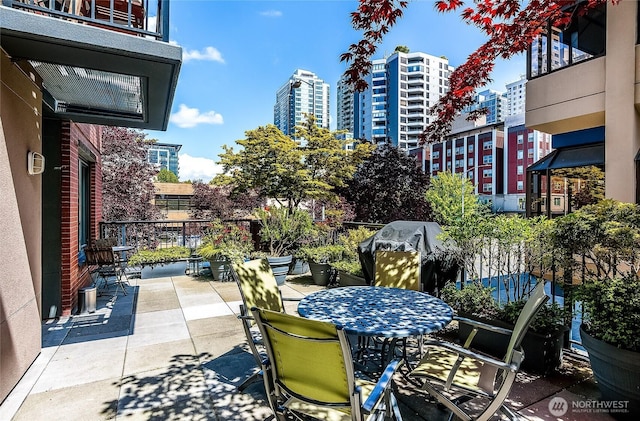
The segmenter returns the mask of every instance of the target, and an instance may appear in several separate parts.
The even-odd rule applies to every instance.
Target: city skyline
[[[207,182],[219,169],[214,165],[223,144],[234,146],[236,140],[244,138],[245,131],[273,123],[273,109],[278,88],[297,69],[310,70],[330,85],[331,130],[337,129],[336,100],[337,84],[346,67],[338,58],[360,35],[351,28],[350,13],[358,6],[356,1],[325,2],[319,1],[290,1],[286,2],[252,1],[187,1],[171,2],[171,41],[183,47],[183,64],[171,112],[171,118],[167,132],[150,131],[147,136],[163,143],[180,144],[180,179],[201,179]],[[397,45],[406,45],[412,51],[447,57],[453,66],[459,66],[484,40],[479,31],[460,22],[458,16],[437,14],[432,2],[418,1],[410,4],[404,17],[388,35],[376,58],[390,55]],[[525,70],[524,57],[508,62],[498,62],[493,74],[494,83],[488,87],[504,90],[504,84],[517,79]]]

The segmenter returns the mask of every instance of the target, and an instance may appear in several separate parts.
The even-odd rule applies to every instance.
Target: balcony
[[[74,419],[221,419],[264,420],[271,414],[261,382],[254,383],[242,394],[236,387],[255,370],[255,363],[245,344],[245,338],[238,317],[241,297],[235,282],[217,282],[205,277],[184,276],[184,266],[173,265],[143,271],[142,279],[129,281],[128,295],[110,293],[98,297],[97,312],[43,322],[43,351],[15,390],[0,407],[0,419],[37,420],[54,409],[57,418]],[[597,399],[598,395],[588,362],[566,354],[559,372],[547,377],[521,372],[507,402],[522,418],[545,419],[549,417],[549,402],[556,396],[578,400]],[[396,375],[400,410],[405,421],[445,420],[448,414],[427,401],[400,375]],[[281,289],[284,297],[301,297],[322,288],[311,284],[305,277],[290,277]],[[295,314],[297,302],[286,302],[287,312]],[[597,414],[601,420],[614,419],[606,414]]]
[[[181,63],[181,47],[168,44],[169,4],[167,0],[146,1],[136,0],[66,0],[62,1],[44,0],[3,0],[0,10],[2,48],[16,61],[24,63],[24,68],[34,70],[42,80],[44,87],[45,115],[76,122],[160,130],[166,130]]]

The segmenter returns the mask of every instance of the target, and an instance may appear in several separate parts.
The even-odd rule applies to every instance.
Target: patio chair
[[[394,287],[419,291],[420,287],[421,272],[420,271],[421,265],[420,252],[410,251],[384,251],[380,250],[375,252],[374,286]]]
[[[96,274],[94,282],[95,286],[99,288],[99,279],[102,278],[103,282],[102,287],[107,289],[108,285],[109,279],[115,279],[116,287],[120,287],[124,295],[128,295],[124,285],[128,285],[125,274],[123,272],[119,261],[115,255],[111,247],[104,248],[92,247],[86,247],[84,250],[86,258],[86,263],[93,268],[91,272],[92,274]],[[125,279],[122,278],[124,274]]]
[[[256,307],[267,309],[272,311],[285,312],[284,301],[299,301],[299,298],[283,298],[267,259],[257,259],[241,263],[232,263],[231,268],[231,275],[239,287],[243,303],[240,307],[240,313],[239,317],[242,321],[243,329],[247,338],[247,343],[259,369],[263,360],[266,354],[262,348],[262,339],[260,334],[252,329],[254,322],[250,309]],[[252,383],[259,380],[262,372],[258,371],[244,381],[238,388],[241,392]]]
[[[544,292],[544,280],[536,286],[520,314],[512,331],[467,319],[462,319],[475,326],[463,346],[456,345],[444,342],[432,341],[427,342],[427,352],[410,375],[413,379],[425,380],[422,388],[451,411],[452,415],[464,420],[488,420],[499,410],[513,419],[518,417],[503,404],[511,389],[524,356],[521,346],[522,339],[536,315],[549,298]],[[469,349],[475,336],[480,328],[511,336],[505,355],[501,360],[492,356],[477,353]],[[469,400],[474,400],[477,404],[464,406]],[[472,410],[480,410],[479,414],[468,412]]]
[[[399,359],[391,361],[377,383],[355,378],[349,342],[343,330],[333,324],[253,307],[252,313],[263,336],[268,357],[263,363],[265,386],[271,407],[277,419],[281,421],[289,419],[307,419],[353,421],[380,419],[402,419],[391,386],[392,376],[401,364]]]

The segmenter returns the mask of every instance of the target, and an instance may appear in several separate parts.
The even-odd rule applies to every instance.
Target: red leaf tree
[[[543,32],[547,22],[551,22],[553,26],[562,27],[568,24],[574,15],[581,14],[609,1],[615,4],[621,0],[531,0],[524,2],[520,0],[476,0],[467,5],[461,0],[437,0],[434,7],[441,13],[459,12],[464,23],[478,27],[487,37],[487,41],[468,57],[467,61],[458,67],[451,73],[449,83],[450,89],[431,110],[437,118],[425,129],[420,138],[421,143],[439,142],[449,131],[453,120],[462,109],[472,104],[475,91],[491,82],[490,76],[497,58],[507,59],[525,51],[535,38]],[[361,91],[368,87],[363,77],[371,71],[371,60],[384,37],[408,7],[408,0],[359,0],[359,7],[351,14],[353,27],[363,33],[360,41],[350,46],[346,52],[341,55],[341,61],[349,63],[345,74],[348,80],[356,90]],[[478,117],[477,113],[471,115],[470,119]]]

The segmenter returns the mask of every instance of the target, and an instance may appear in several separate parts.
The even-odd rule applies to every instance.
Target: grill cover
[[[360,243],[358,247],[358,253],[366,281],[371,285],[374,275],[374,255],[377,250],[398,251],[419,251],[421,255],[421,280],[423,290],[439,296],[439,290],[444,286],[446,282],[455,280],[459,271],[459,266],[453,258],[456,247],[453,243],[445,243],[437,237],[442,233],[442,229],[438,223],[434,222],[410,221],[395,221],[386,225],[371,237]]]

